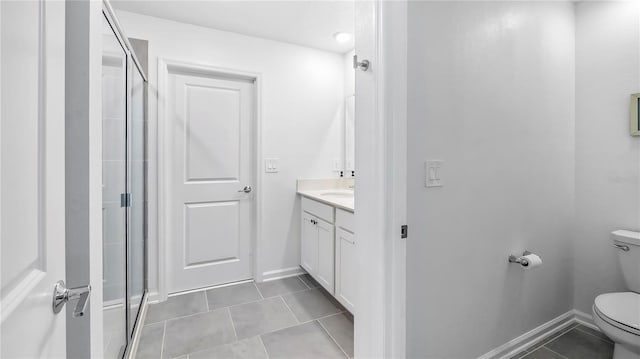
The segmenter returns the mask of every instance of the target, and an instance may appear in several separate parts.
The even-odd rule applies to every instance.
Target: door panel
[[[355,239],[353,234],[339,227],[336,231],[336,281],[335,285],[336,295],[338,299],[347,309],[353,313],[355,308],[354,299],[357,286],[356,279],[356,270],[357,272],[356,260]]]
[[[334,226],[328,223],[318,219],[317,221],[318,237],[318,259],[317,278],[319,283],[328,291],[333,294],[334,292],[334,260],[335,256],[334,249],[334,243],[335,239],[334,234]]]
[[[52,309],[52,296],[54,283],[65,278],[64,121],[64,2],[50,1],[1,1],[0,6],[0,77],[1,81],[0,114],[0,244],[1,250],[0,305],[0,358],[66,357],[65,339],[66,325],[65,309],[57,316]]]
[[[237,89],[219,88],[208,86],[197,86],[186,84],[185,88],[186,92],[185,117],[185,182],[200,181],[238,181],[240,168],[240,148],[239,133],[242,116],[240,105],[240,93]],[[211,116],[212,111],[215,111],[215,117]]]
[[[316,226],[312,221],[315,217],[303,211],[302,218],[302,230],[301,253],[301,266],[310,274],[315,275],[317,270],[318,262],[318,231]]]
[[[186,204],[185,209],[185,268],[202,265],[223,265],[230,261],[240,261],[239,246],[239,200],[230,202],[220,202],[196,204]],[[215,240],[215,238],[228,238],[228,240]]]
[[[173,220],[169,238],[170,253],[169,258],[168,292],[172,293],[252,278],[251,240],[253,233],[253,193],[240,191],[246,186],[252,186],[254,181],[253,134],[254,86],[253,81],[212,78],[206,75],[188,74],[169,74],[168,108],[171,115],[168,119],[170,156],[168,163],[171,175],[170,182],[169,217]]]

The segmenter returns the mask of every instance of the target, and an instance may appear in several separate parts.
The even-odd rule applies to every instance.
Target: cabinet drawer
[[[354,234],[355,224],[355,218],[354,213],[340,209],[336,209],[336,226],[340,227]]]
[[[302,197],[302,210],[311,214],[332,224],[334,223],[334,208],[331,206],[309,199],[305,197]]]

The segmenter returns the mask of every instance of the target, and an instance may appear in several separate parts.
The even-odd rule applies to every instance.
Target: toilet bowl
[[[615,343],[614,354],[614,359],[640,359],[640,294],[631,292],[620,292],[618,293],[612,293],[602,294],[597,297],[593,306],[593,316],[595,324]]]
[[[593,318],[596,325],[615,343],[614,354],[614,359],[640,359],[640,233],[620,230],[612,233],[613,246],[618,250],[618,257],[625,280],[630,291],[626,292],[606,293],[596,297],[593,307]]]

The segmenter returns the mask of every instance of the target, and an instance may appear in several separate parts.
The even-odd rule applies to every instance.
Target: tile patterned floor
[[[603,334],[598,331],[580,324],[574,324],[561,331],[550,335],[537,343],[525,351],[511,358],[513,359],[612,359],[614,343]]]
[[[166,302],[150,305],[142,332],[136,358],[141,359],[174,358],[187,359],[222,358],[280,359],[297,358],[353,358],[353,317],[330,295],[323,290],[309,275],[304,275],[261,283],[246,283],[171,297]]]

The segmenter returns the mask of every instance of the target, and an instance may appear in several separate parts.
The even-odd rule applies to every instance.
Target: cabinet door
[[[317,271],[318,261],[318,231],[316,225],[313,223],[317,220],[313,216],[303,211],[302,215],[301,244],[301,265],[310,275],[315,275]]]
[[[317,219],[318,247],[318,265],[316,278],[323,287],[332,294],[334,293],[334,276],[335,244],[334,225],[333,225],[321,220]]]
[[[354,298],[356,290],[355,274],[356,272],[356,256],[354,235],[351,233],[341,228],[336,229],[336,281],[335,296],[352,314],[354,311],[355,303]]]

